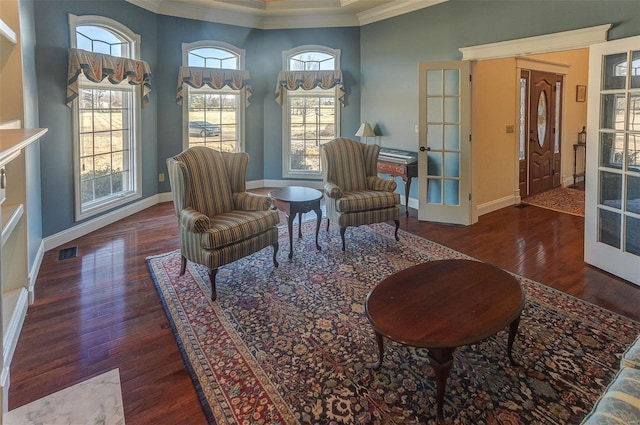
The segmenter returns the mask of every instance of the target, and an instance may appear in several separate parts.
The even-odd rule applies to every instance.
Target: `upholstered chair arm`
[[[376,176],[368,176],[367,181],[367,185],[369,190],[376,190],[381,191],[394,192],[397,187],[397,183],[393,180],[389,179],[384,179],[380,177]]]
[[[270,209],[272,205],[272,199],[266,195],[262,195],[246,192],[240,193],[233,193],[234,207],[239,210],[248,211],[266,211]]]
[[[204,232],[209,229],[210,225],[210,221],[207,216],[191,208],[184,208],[180,213],[179,219],[181,227],[182,227],[191,232],[196,233],[200,233]]]
[[[330,182],[326,182],[324,186],[324,190],[327,196],[331,198],[338,199],[342,197],[342,191],[339,186],[335,184]]]

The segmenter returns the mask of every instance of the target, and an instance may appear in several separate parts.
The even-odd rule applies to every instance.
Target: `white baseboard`
[[[140,211],[162,202],[169,202],[173,201],[171,192],[163,192],[126,206],[117,210],[100,216],[53,235],[44,238],[41,244],[42,255],[47,251],[58,247],[78,238]],[[254,189],[264,187],[284,187],[296,184],[302,186],[322,189],[323,185],[322,181],[314,180],[256,180],[246,182],[247,189]],[[39,262],[37,268],[32,269],[33,282],[39,268]]]
[[[43,258],[45,252],[44,243],[45,242],[41,241],[37,252],[32,265],[28,278],[28,304],[30,305],[34,302],[35,298],[35,285],[39,271]]]
[[[131,215],[159,203],[160,195],[154,195],[137,202],[125,206],[114,211],[100,216],[53,235],[47,237],[43,239],[44,250],[47,251],[58,247],[78,238]]]
[[[17,300],[11,316],[6,330],[3,336],[3,348],[2,352],[3,360],[3,365],[0,380],[2,387],[2,412],[8,412],[8,397],[10,382],[10,366],[18,341],[26,315],[28,308],[28,301],[29,297],[26,287],[15,291]]]
[[[573,186],[574,185],[574,181],[573,176],[569,176],[562,179],[562,186],[565,187]],[[576,184],[582,182],[585,180],[584,176],[580,176],[575,179]]]
[[[500,209],[506,207],[511,206],[516,204],[516,200],[515,196],[511,195],[505,197],[488,202],[477,206],[478,216],[480,216]]]
[[[162,192],[164,193],[160,193],[157,195],[158,199],[158,203],[168,202],[172,202],[173,200],[172,196],[172,192]]]

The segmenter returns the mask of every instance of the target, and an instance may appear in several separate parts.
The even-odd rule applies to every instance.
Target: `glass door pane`
[[[603,74],[601,100],[601,110],[599,146],[598,201],[598,214],[599,242],[618,248],[633,255],[639,255],[635,241],[627,241],[627,237],[632,235],[638,219],[638,209],[633,200],[637,193],[638,171],[638,139],[640,135],[640,95],[632,91],[632,77],[638,71],[629,65],[640,62],[637,52],[626,52],[607,55],[603,56]]]
[[[587,145],[593,147],[587,147],[587,165],[593,172],[587,174],[585,204],[585,261],[640,286],[640,89],[640,36],[593,45],[590,49]]]
[[[449,62],[425,62],[420,64],[419,92],[420,96],[419,110],[420,114],[419,135],[419,210],[418,219],[459,224],[471,224],[470,181],[470,63],[463,61],[451,61]]]
[[[459,205],[460,199],[459,189],[460,149],[459,135],[460,131],[460,85],[459,70],[454,69],[427,70],[427,87],[427,146],[429,151],[427,155],[427,170],[429,177],[427,187],[427,202],[432,204]]]

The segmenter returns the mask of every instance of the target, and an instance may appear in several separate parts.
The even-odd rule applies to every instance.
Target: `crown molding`
[[[436,5],[447,1],[449,0],[396,0],[391,3],[383,5],[361,12],[357,14],[360,25],[364,25],[369,24],[408,13],[418,10]]]
[[[360,4],[372,1],[360,0],[286,0],[270,2],[259,0],[235,0],[231,1],[217,0],[208,2],[206,7],[201,3],[182,2],[178,0],[125,0],[130,3],[157,14],[259,29],[287,29],[359,26],[372,23],[442,3],[449,0],[379,0],[385,3],[357,13],[348,13],[344,8],[356,8]]]
[[[607,32],[611,28],[612,24],[606,24],[597,26],[567,31],[500,42],[460,48],[463,55],[462,60],[475,60],[494,59],[524,55],[538,54],[566,50],[570,50],[589,47],[590,45],[600,43],[607,41]]]

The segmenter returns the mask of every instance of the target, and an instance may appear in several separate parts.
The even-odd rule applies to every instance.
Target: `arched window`
[[[283,142],[283,177],[320,177],[320,146],[338,136],[340,108],[338,94],[339,87],[333,84],[328,88],[321,88],[322,71],[333,72],[340,70],[340,50],[316,45],[299,47],[283,52],[283,68],[289,76],[296,72],[302,73],[302,79],[309,81],[316,81],[312,84],[299,84],[292,88],[290,83],[283,93],[283,113],[284,117]]]
[[[139,88],[124,81],[115,85],[106,78],[99,82],[90,81],[82,72],[78,77],[78,96],[73,105],[76,220],[81,220],[130,201],[141,196],[139,115],[140,101]],[[71,47],[110,56],[137,59],[140,37],[119,22],[99,16],[70,16]]]
[[[224,152],[236,152],[244,149],[244,130],[243,126],[245,101],[242,90],[225,85],[219,88],[213,88],[214,84],[203,84],[198,89],[185,83],[187,101],[183,102],[184,124],[185,132],[184,141],[184,147],[205,146]],[[183,44],[183,67],[196,68],[208,68],[224,70],[242,70],[244,66],[244,50],[226,43],[209,40]]]

